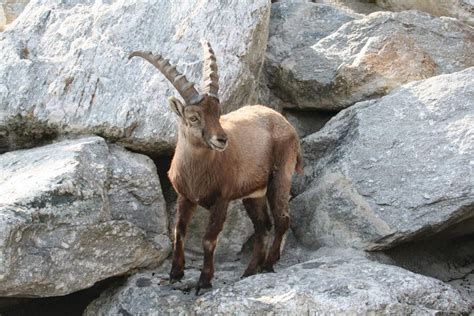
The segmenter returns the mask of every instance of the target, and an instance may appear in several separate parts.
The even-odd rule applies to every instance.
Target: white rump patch
[[[248,195],[242,198],[256,198],[265,196],[267,191],[267,187],[264,188],[260,190],[255,191]]]

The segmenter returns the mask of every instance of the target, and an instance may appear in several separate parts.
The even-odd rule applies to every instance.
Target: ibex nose
[[[223,146],[225,146],[227,143],[227,136],[225,134],[221,134],[216,137],[216,140]]]
[[[214,135],[209,141],[209,145],[213,148],[212,149],[219,151],[223,151],[226,149],[227,145],[227,135],[223,134],[216,134],[218,135]]]

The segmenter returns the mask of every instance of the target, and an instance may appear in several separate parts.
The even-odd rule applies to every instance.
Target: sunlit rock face
[[[130,148],[144,152],[162,153],[171,149],[176,139],[175,116],[168,107],[167,97],[178,94],[161,73],[150,64],[138,58],[128,60],[129,52],[136,50],[152,51],[166,56],[192,81],[200,83],[203,57],[200,40],[208,39],[216,52],[220,78],[220,96],[224,112],[255,101],[256,95],[256,83],[261,71],[267,39],[270,3],[264,0],[252,1],[200,1],[196,2],[164,1],[68,1],[64,2],[35,0],[30,3],[22,15],[0,37],[0,143],[4,151],[30,145],[21,143],[22,135],[33,134],[38,138],[49,133],[97,133],[109,140],[118,141]]]
[[[24,9],[29,2],[29,0],[0,0],[0,30],[5,27],[5,25],[13,22],[20,14]]]
[[[276,35],[269,40],[268,72],[274,94],[280,98],[288,108],[327,110],[340,110],[348,107],[357,102],[382,96],[403,84],[445,73],[452,73],[474,65],[474,39],[471,26],[454,19],[433,17],[425,13],[414,11],[396,12],[376,12],[359,19],[349,21],[350,17],[334,9],[325,9],[331,17],[326,23],[327,15],[307,15],[313,11],[297,9],[317,4],[294,4],[294,9],[285,4],[280,4],[283,13],[272,15],[271,30],[277,30]],[[286,29],[306,22],[307,28],[301,28],[303,36],[286,37],[282,44],[277,39],[282,37]],[[291,47],[291,54],[285,58],[274,58],[276,52],[282,51],[287,47]],[[330,31],[331,25],[337,29]],[[321,30],[329,31],[326,35]]]
[[[269,28],[269,36],[264,67],[268,87],[270,88],[269,94],[274,93],[283,100],[275,100],[268,97],[264,98],[266,102],[276,104],[281,101],[286,102],[290,102],[295,101],[284,97],[281,93],[281,89],[291,83],[286,79],[282,78],[284,71],[282,68],[282,63],[291,56],[297,55],[300,50],[317,42],[334,32],[340,27],[346,23],[353,20],[356,16],[348,13],[341,9],[336,7],[308,2],[300,1],[302,2],[281,1],[273,4],[271,14]],[[290,107],[295,106],[285,104],[284,107]]]
[[[276,273],[261,274],[240,280],[238,275],[229,271],[217,271],[216,276],[215,289],[201,296],[195,296],[189,291],[194,285],[199,275],[198,270],[187,270],[185,277],[181,283],[167,284],[163,279],[165,275],[150,272],[138,274],[129,279],[125,285],[115,290],[108,291],[89,305],[84,315],[132,315],[153,314],[210,315],[263,315],[354,314],[434,314],[438,312],[453,313],[468,313],[470,304],[453,288],[435,279],[415,274],[401,268],[377,263],[361,258],[322,257],[289,267]]]
[[[428,1],[424,0],[375,0],[376,4],[381,7],[396,11],[407,10],[420,10],[436,16],[446,16],[456,18],[471,25],[474,25],[474,2],[471,0],[432,0]]]
[[[6,23],[6,18],[5,13],[3,8],[4,7],[0,5],[0,31],[3,31],[4,27]]]
[[[322,130],[303,139],[302,144],[306,165],[303,177],[298,177],[293,190],[297,197],[292,200],[293,226],[297,238],[308,246],[347,246],[373,250],[389,248],[407,241],[426,238],[435,234],[448,231],[459,224],[457,234],[469,234],[474,232],[471,222],[474,217],[474,191],[473,182],[474,140],[473,136],[474,116],[474,66],[463,71],[448,75],[443,75],[405,85],[379,100],[362,102],[342,111],[327,123]]]
[[[0,276],[0,296],[28,296],[39,297],[63,295],[90,287],[98,281],[127,272],[135,268],[159,264],[170,252],[167,215],[154,162],[145,156],[129,152],[115,145],[107,145],[103,139],[98,137],[74,139],[32,149],[9,152],[0,156]]]

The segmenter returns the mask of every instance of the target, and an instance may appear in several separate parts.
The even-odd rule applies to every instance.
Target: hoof
[[[198,296],[201,290],[206,289],[210,289],[212,288],[212,284],[209,282],[204,282],[200,280],[197,285],[195,295]]]
[[[251,269],[253,270],[246,270],[241,277],[241,279],[257,274],[258,272],[259,271],[255,270]]]
[[[184,275],[184,271],[174,272],[176,271],[171,271],[169,279],[170,284],[176,283],[182,279]]]
[[[274,266],[270,266],[268,267],[263,267],[262,272],[265,273],[276,273],[273,267]]]

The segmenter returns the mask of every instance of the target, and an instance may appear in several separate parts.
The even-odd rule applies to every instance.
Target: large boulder
[[[305,162],[304,177],[297,178],[293,193],[298,196],[292,200],[293,228],[298,239],[308,246],[330,245],[334,246],[341,245],[372,250],[385,249],[410,240],[421,239],[454,227],[454,233],[458,235],[473,233],[474,203],[474,129],[474,67],[461,72],[436,77],[408,84],[378,100],[362,102],[341,112],[326,124],[322,130],[302,140]],[[455,225],[462,222],[472,222],[468,225]]]
[[[160,263],[170,252],[167,216],[158,178],[153,162],[145,156],[128,152],[118,146],[108,144],[100,137],[89,137],[76,140],[65,141],[33,149],[9,152],[0,156],[0,244],[0,296],[54,296],[68,294],[91,286],[98,281],[128,272],[132,269]]]
[[[194,2],[164,1],[153,2],[131,1],[74,1],[35,0],[30,2],[21,16],[4,32],[0,34],[0,152],[31,145],[27,141],[55,134],[74,133],[94,133],[139,151],[159,154],[172,148],[176,137],[175,117],[168,107],[167,97],[178,94],[161,73],[150,64],[138,58],[127,60],[129,53],[135,50],[147,50],[167,56],[191,81],[200,82],[202,69],[202,52],[200,40],[206,38],[211,42],[217,56],[220,79],[220,97],[225,112],[256,100],[256,85],[262,66],[267,39],[270,4],[267,0],[225,1],[212,0],[198,5]]]
[[[432,0],[428,1],[424,0],[376,0],[375,3],[380,7],[396,11],[409,10],[419,10],[438,16],[446,16],[453,17],[474,26],[474,2],[471,0]]]
[[[334,32],[342,25],[354,19],[354,15],[350,15],[342,10],[332,6],[307,2],[291,2],[286,1],[273,3],[270,19],[268,45],[266,53],[265,70],[269,88],[272,90],[279,89],[280,86],[286,84],[281,77],[282,73],[281,65],[283,61],[293,55],[300,50],[319,41]],[[265,101],[275,103],[274,101]]]
[[[345,24],[326,37],[316,41],[311,40],[301,43],[302,48],[295,49],[290,57],[283,60],[278,66],[278,71],[274,71],[274,93],[285,102],[285,106],[308,109],[339,110],[347,107],[357,102],[385,95],[395,88],[411,81],[423,79],[440,74],[456,72],[474,65],[474,30],[470,26],[451,18],[437,18],[424,13],[413,11],[407,11],[399,13],[377,12]],[[315,23],[313,28],[307,29],[308,34],[320,25]]]
[[[335,114],[331,112],[309,111],[285,110],[283,113],[286,119],[293,125],[297,132],[300,138],[302,138],[320,130]]]
[[[461,297],[458,291],[438,280],[415,274],[401,268],[377,263],[361,258],[324,257],[292,266],[277,273],[255,275],[239,281],[237,276],[228,271],[218,271],[216,275],[215,289],[199,297],[189,293],[200,273],[196,270],[187,271],[182,284],[170,285],[163,281],[164,275],[148,273],[137,274],[129,279],[125,285],[113,291],[106,292],[88,306],[84,315],[130,315],[153,314],[208,315],[275,315],[340,314],[411,314],[468,313],[470,309],[469,303]]]
[[[265,66],[270,75],[278,75],[277,70],[282,61],[291,56],[297,50],[317,42],[336,31],[340,27],[344,24],[354,19],[354,16],[346,13],[339,9],[328,5],[305,2],[295,3],[279,2],[273,4],[270,18],[268,46],[267,48]]]

